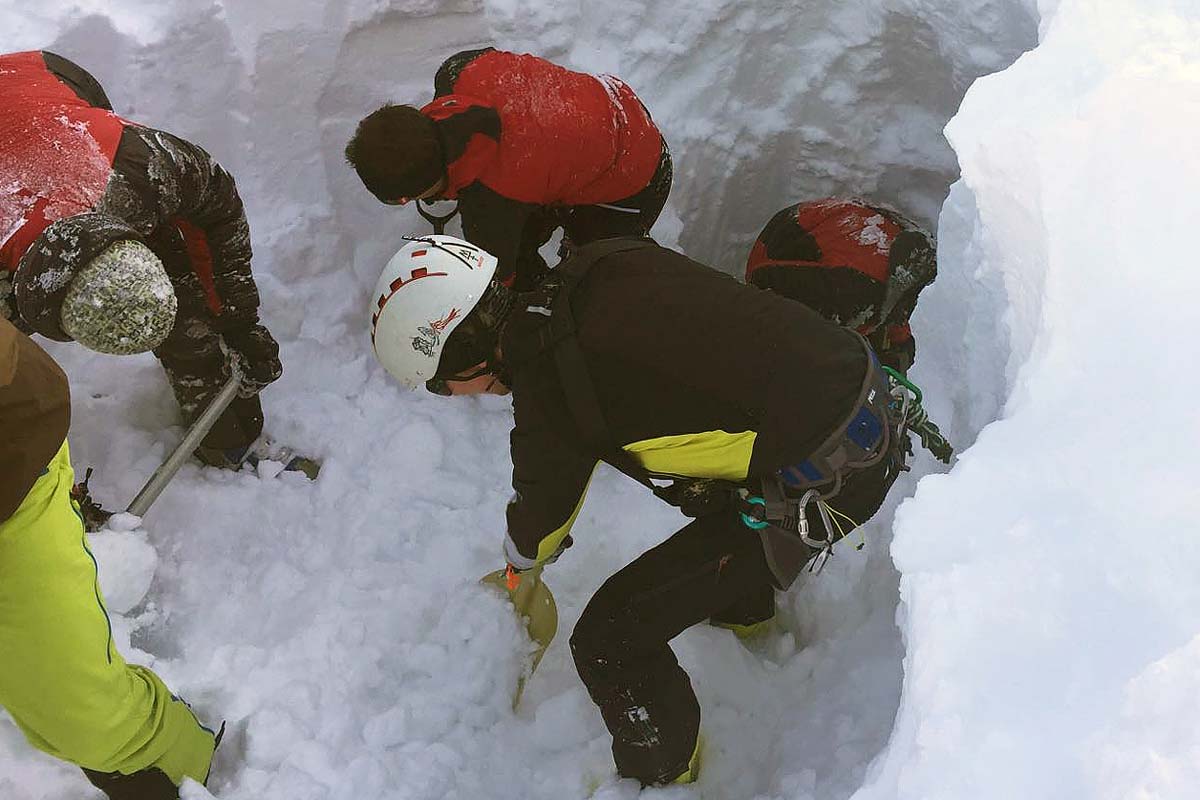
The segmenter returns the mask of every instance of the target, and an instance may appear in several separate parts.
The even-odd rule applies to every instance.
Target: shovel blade
[[[549,587],[540,579],[540,568],[521,574],[521,583],[513,590],[508,589],[505,571],[501,570],[490,573],[481,580],[483,584],[494,586],[508,595],[516,611],[524,620],[528,634],[535,645],[529,675],[535,670],[556,635],[558,622],[557,607]],[[519,702],[526,678],[521,678],[514,699],[514,709]]]

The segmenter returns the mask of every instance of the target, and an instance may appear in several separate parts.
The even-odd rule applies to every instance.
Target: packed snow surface
[[[962,455],[946,475],[921,455],[876,519],[824,569],[782,599],[782,633],[749,651],[725,631],[698,627],[674,642],[702,702],[707,750],[699,784],[642,792],[646,798],[1191,798],[1200,782],[1197,495],[1186,459],[1200,439],[1184,343],[1195,329],[1193,247],[1200,165],[1200,8],[1179,0],[826,0],[805,4],[724,0],[563,3],[544,0],[259,0],[253,3],[50,0],[0,6],[0,49],[50,48],[93,70],[122,114],[199,142],[235,175],[249,212],[265,321],[282,342],[285,376],[263,394],[272,436],[325,459],[320,480],[185,467],[141,523],[127,518],[93,538],[122,651],[155,669],[208,720],[229,723],[208,791],[223,800],[506,798],[636,798],[638,787],[614,779],[605,728],[574,673],[564,640],[590,594],[609,575],[683,522],[618,473],[601,473],[575,529],[577,543],[547,574],[561,610],[560,632],[514,714],[509,701],[530,645],[504,601],[476,581],[498,565],[508,481],[506,399],[452,400],[400,390],[372,360],[366,333],[366,298],[404,232],[428,230],[415,213],[378,205],[341,160],[354,122],[384,101],[425,102],[438,63],[454,51],[493,43],[626,80],[644,100],[673,147],[677,180],[656,236],[700,259],[738,273],[752,239],[775,211],[798,200],[852,193],[883,200],[940,229],[940,277],[917,310],[918,380]],[[107,506],[123,507],[182,435],[175,405],[153,358],[95,356],[73,346],[52,346],[74,387],[73,458]],[[0,720],[0,796],[14,800],[66,800],[89,792],[76,770],[32,751],[9,722]]]

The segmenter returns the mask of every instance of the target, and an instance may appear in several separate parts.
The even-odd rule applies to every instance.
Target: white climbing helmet
[[[79,270],[72,280],[61,306],[60,320],[63,331],[88,349],[106,354],[125,355],[150,351],[161,344],[173,328],[177,310],[177,297],[161,260],[145,244],[132,240],[120,240],[108,246]]]
[[[492,280],[498,263],[494,256],[466,241],[448,235],[432,235],[410,240],[388,263],[381,274],[371,306],[371,336],[376,357],[388,372],[408,388],[414,389],[435,376],[447,338],[480,301]]]

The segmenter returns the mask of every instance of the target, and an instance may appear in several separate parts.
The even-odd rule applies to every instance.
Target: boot
[[[179,794],[178,787],[159,769],[151,768],[128,775],[117,773],[102,773],[83,768],[84,774],[93,785],[103,791],[110,800],[178,800]]]

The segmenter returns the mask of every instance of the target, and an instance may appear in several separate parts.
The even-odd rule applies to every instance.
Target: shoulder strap
[[[551,274],[561,276],[561,285],[550,308],[551,316],[545,332],[544,343],[552,348],[567,404],[573,418],[588,444],[596,448],[606,462],[654,491],[657,487],[652,482],[648,472],[620,447],[611,433],[599,403],[589,371],[577,338],[571,300],[572,291],[580,284],[597,261],[612,254],[652,246],[655,242],[647,238],[604,239],[578,248],[569,259],[558,266]]]

